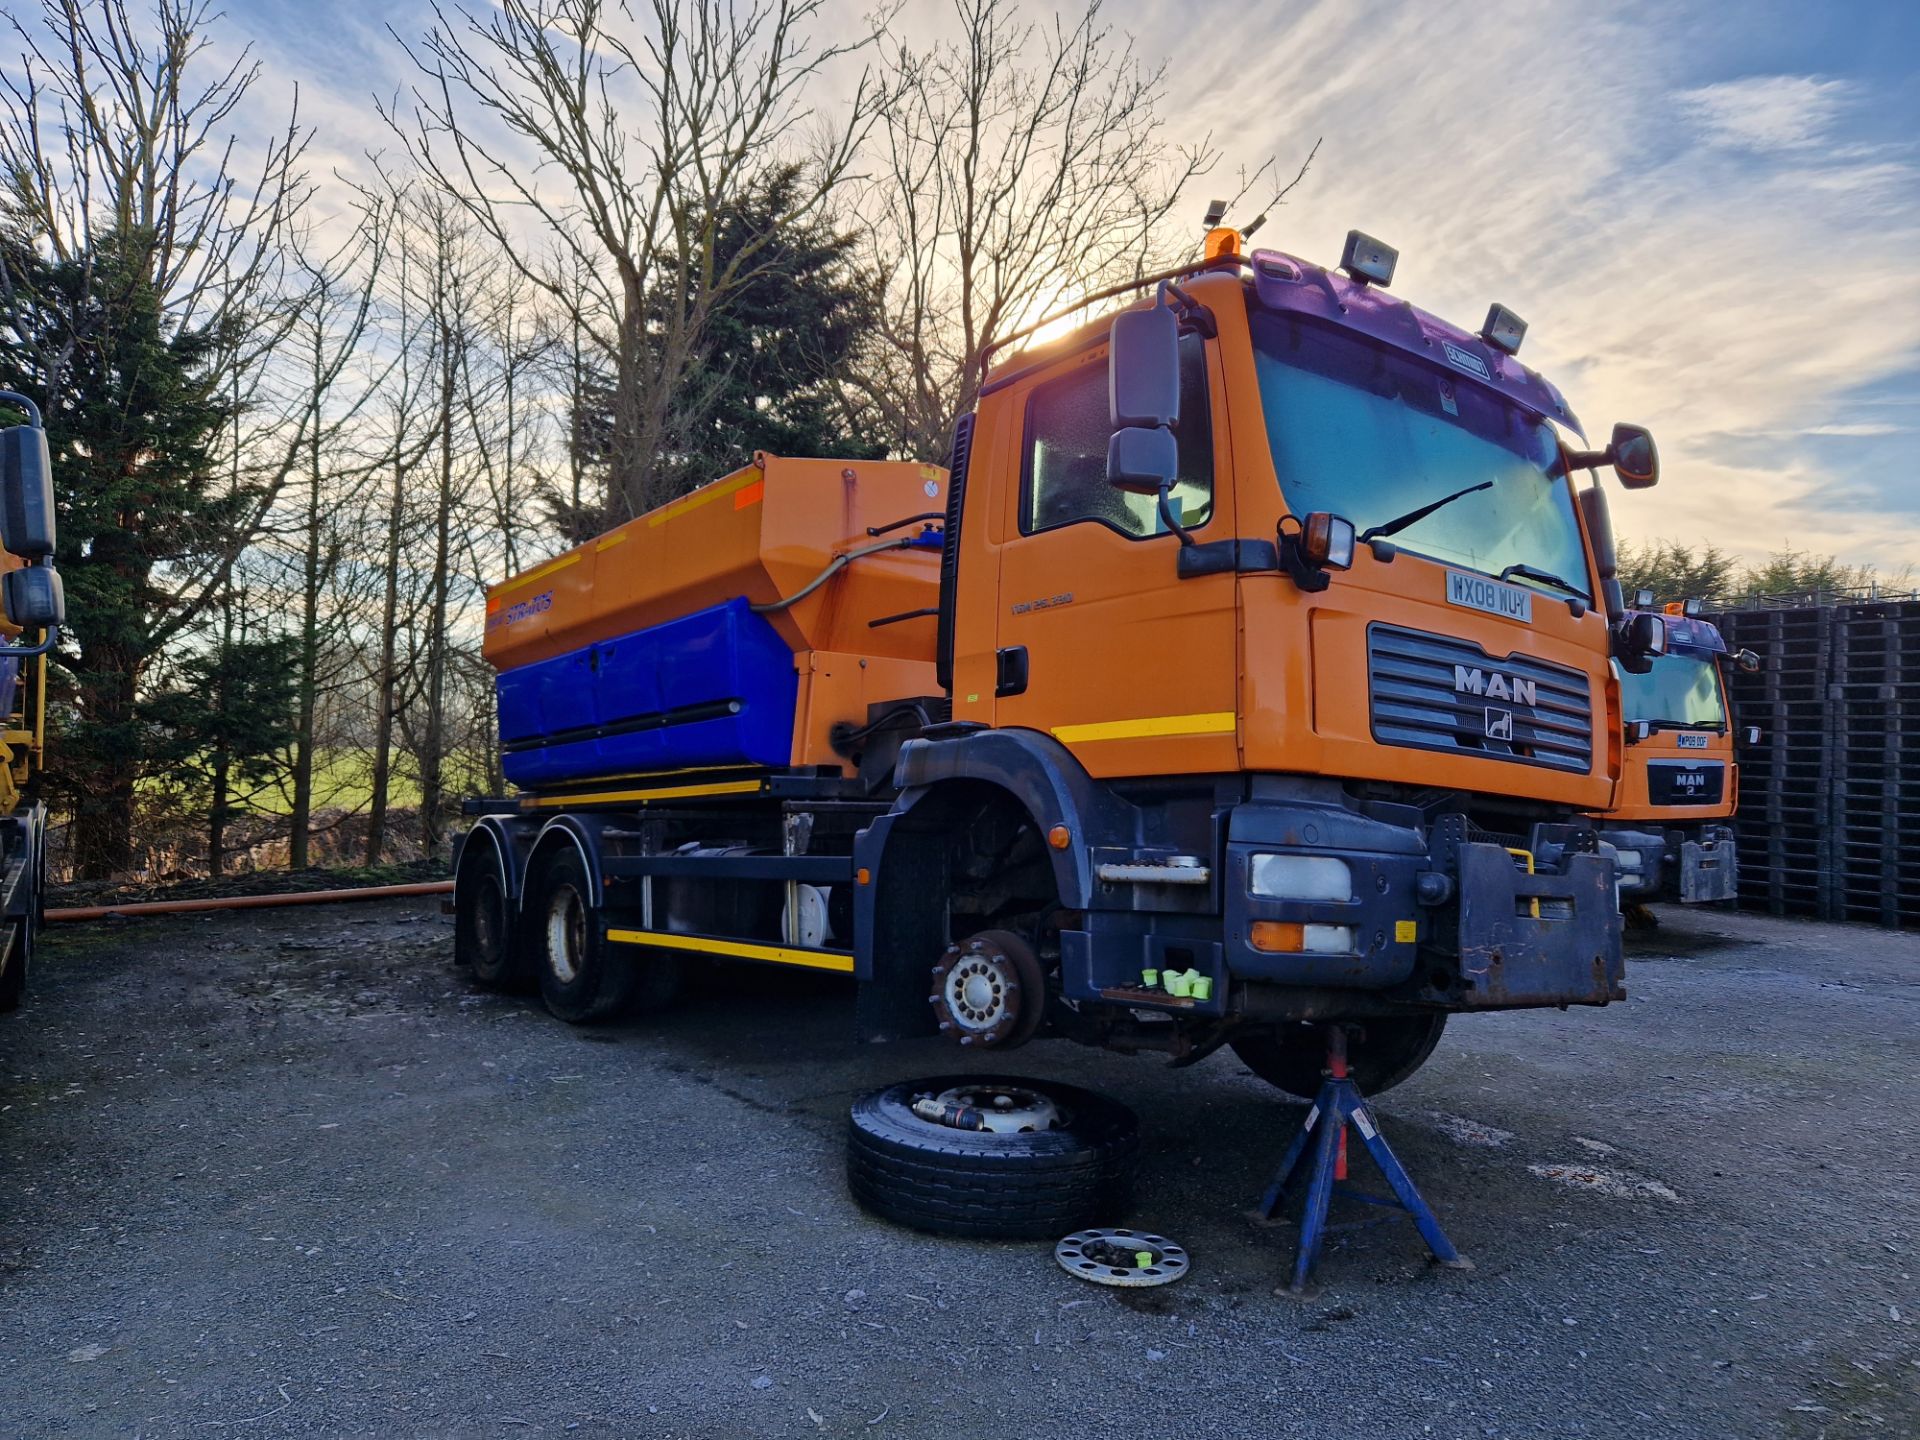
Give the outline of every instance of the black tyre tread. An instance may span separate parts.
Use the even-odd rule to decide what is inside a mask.
[[[547,914],[549,891],[569,882],[583,898],[592,892],[588,877],[577,855],[563,851],[542,870],[529,922],[536,937],[535,960],[542,999],[549,1012],[569,1024],[588,1025],[607,1023],[624,1013],[632,1000],[638,977],[633,958],[599,938],[597,918],[589,912],[587,945],[583,953],[580,977],[571,985],[560,982],[547,962],[543,917]]]
[[[1122,1218],[1128,1204],[1139,1147],[1137,1120],[1125,1106],[1092,1092],[1023,1079],[1016,1083],[1041,1086],[1071,1110],[1067,1129],[1026,1136],[989,1136],[974,1132],[936,1130],[903,1116],[912,1094],[1000,1077],[941,1077],[893,1086],[857,1101],[849,1120],[848,1182],[855,1200],[877,1216],[923,1231],[976,1238],[1047,1239],[1087,1225]]]
[[[504,893],[499,892],[501,936],[508,947],[507,965],[498,969],[476,963],[476,944],[470,930],[471,916],[460,909],[477,891],[482,878],[478,873],[488,865],[484,858],[464,859],[456,887],[455,962],[466,971],[476,988],[490,993],[509,994],[530,994],[539,988],[519,921]]]
[[[21,1008],[29,978],[32,955],[32,926],[27,917],[6,923],[17,932],[1,938],[11,947],[0,973],[0,1013],[11,1013]]]

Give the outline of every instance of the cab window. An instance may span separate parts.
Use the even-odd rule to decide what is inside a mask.
[[[1110,433],[1106,366],[1089,363],[1071,374],[1036,387],[1027,404],[1021,531],[1029,534],[1085,521],[1099,522],[1132,538],[1148,538],[1165,533],[1155,497],[1125,493],[1107,484],[1106,457]],[[1181,420],[1176,432],[1179,442],[1179,474],[1170,500],[1184,527],[1198,527],[1211,518],[1213,495],[1212,425],[1208,403],[1205,356],[1199,335],[1181,337]]]

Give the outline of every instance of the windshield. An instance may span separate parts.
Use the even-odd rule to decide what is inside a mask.
[[[1716,665],[1710,660],[1691,656],[1670,654],[1653,659],[1648,673],[1635,675],[1614,667],[1620,683],[1624,718],[1629,722],[1644,720],[1659,725],[1684,728],[1724,728],[1725,717]]]
[[[1299,515],[1326,509],[1350,519],[1361,533],[1460,491],[1484,484],[1397,531],[1395,543],[1406,551],[1495,576],[1515,565],[1561,578],[1575,594],[1592,597],[1570,486],[1552,473],[1559,451],[1552,428],[1473,385],[1461,384],[1421,362],[1295,317],[1258,312],[1252,319],[1257,375],[1275,470],[1290,510]]]

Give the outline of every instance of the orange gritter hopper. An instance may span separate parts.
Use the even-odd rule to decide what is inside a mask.
[[[835,723],[865,724],[872,705],[936,693],[932,615],[870,624],[936,606],[939,563],[937,520],[946,500],[946,472],[916,463],[782,458],[760,453],[750,465],[489,589],[483,654],[496,671],[506,778],[525,789],[619,774],[699,767],[848,765],[828,741]],[[873,545],[889,548],[841,560]]]

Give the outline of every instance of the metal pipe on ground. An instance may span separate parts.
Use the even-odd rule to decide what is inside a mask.
[[[202,912],[426,896],[449,893],[454,889],[452,880],[329,890],[184,900],[159,901],[54,909],[44,912],[47,922],[72,922],[99,919],[117,915],[130,917],[145,915]]]

